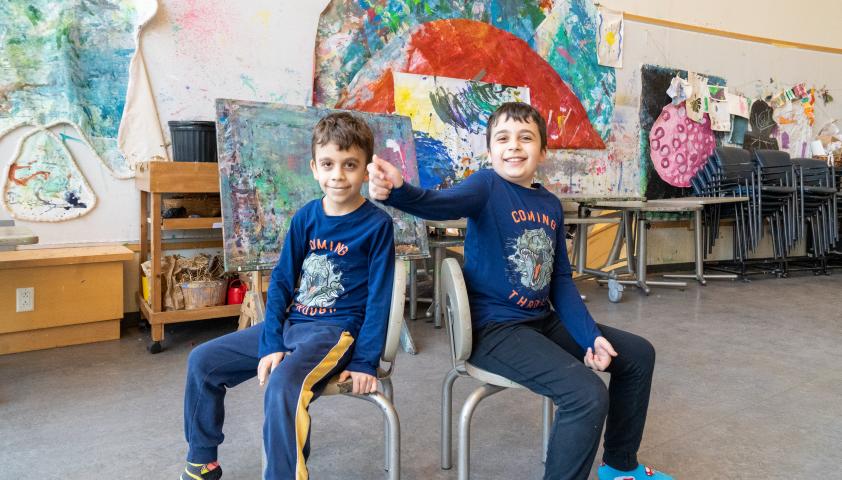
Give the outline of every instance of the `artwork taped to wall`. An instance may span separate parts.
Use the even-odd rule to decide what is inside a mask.
[[[320,20],[317,38],[314,104],[388,113],[393,98],[391,72],[395,71],[478,80],[506,85],[527,85],[533,93],[532,104],[549,117],[550,148],[601,148],[610,131],[616,85],[614,69],[597,64],[595,31],[597,18],[596,9],[589,0],[575,0],[564,2],[489,0],[462,2],[379,0],[364,3],[334,0],[325,10]],[[554,130],[564,125],[578,137],[574,140]],[[536,94],[546,95],[564,98],[564,102],[544,102]],[[525,68],[522,59],[536,63]]]
[[[813,139],[813,133],[809,119],[806,114],[801,101],[796,101],[792,102],[788,101],[783,107],[775,108],[773,112],[773,117],[777,127],[775,134],[780,149],[788,152],[792,158],[809,158],[811,155],[810,143]]]
[[[157,0],[96,0],[87,8],[80,8],[78,0],[8,0],[0,3],[0,51],[3,67],[0,76],[0,139],[13,130],[30,125],[39,126],[58,123],[66,123],[74,126],[81,136],[82,143],[91,148],[107,170],[116,178],[131,178],[134,171],[118,149],[116,140],[124,106],[129,76],[129,64],[135,51],[137,31],[156,13]]]
[[[395,112],[410,118],[414,134],[420,179],[422,188],[446,188],[458,183],[475,171],[488,166],[486,158],[486,131],[488,118],[494,110],[504,103],[518,101],[529,103],[529,89],[524,87],[508,86],[450,78],[399,73],[394,73]]]
[[[762,100],[757,100],[752,102],[749,119],[749,125],[751,130],[745,133],[743,147],[751,151],[760,149],[779,150],[777,139],[772,136],[777,126],[774,120],[774,113],[772,108],[769,104]]]
[[[223,243],[226,271],[241,271],[270,269],[276,264],[293,214],[307,202],[321,196],[321,191],[310,170],[312,131],[319,119],[336,110],[278,104],[219,99],[217,103],[217,139],[219,155],[220,187],[223,221]],[[365,119],[374,134],[375,154],[401,168],[405,181],[417,186],[419,182],[414,143],[409,119],[401,116],[351,112]],[[384,206],[394,220],[396,249],[399,255],[409,257],[430,255],[424,223],[420,219]]]
[[[650,153],[650,134],[653,125],[662,112],[666,105],[671,103],[671,98],[666,92],[670,87],[672,79],[677,76],[687,78],[687,71],[653,65],[644,65],[641,70],[641,92],[639,113],[640,123],[639,161],[640,165],[640,193],[647,198],[652,199],[680,197],[690,195],[689,189],[674,186],[662,179],[655,168]],[[718,85],[723,86],[727,83],[723,78],[716,76],[707,76],[709,85]],[[714,132],[717,145],[721,144],[724,133]]]
[[[600,65],[618,68],[622,67],[623,46],[624,34],[624,26],[623,13],[602,7],[598,8],[597,52]]]
[[[73,219],[84,215],[96,206],[96,196],[64,143],[57,134],[44,127],[37,127],[22,137],[10,162],[6,167],[3,178],[7,180],[3,186],[2,203],[14,218],[27,221],[58,222]]]

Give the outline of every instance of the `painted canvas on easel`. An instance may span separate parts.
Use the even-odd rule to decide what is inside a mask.
[[[521,101],[529,103],[529,89],[525,87],[507,86],[452,78],[399,73],[394,73],[395,109],[396,113],[410,118],[415,139],[421,185],[424,188],[448,188],[467,178],[470,174],[489,165],[486,159],[486,133],[488,117],[504,102]]]
[[[216,104],[221,198],[223,222],[223,243],[226,271],[246,271],[270,269],[276,265],[291,218],[299,208],[322,194],[310,170],[312,132],[319,119],[336,110],[278,104],[219,99]],[[406,182],[417,186],[419,182],[413,139],[409,119],[401,116],[351,112],[366,120],[374,135],[375,154],[401,168]],[[381,205],[394,218],[396,250],[400,256],[427,256],[429,251],[425,227],[421,220],[410,215]]]

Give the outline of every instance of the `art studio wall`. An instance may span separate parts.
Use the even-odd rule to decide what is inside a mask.
[[[311,97],[314,43],[319,16],[328,1],[256,0],[242,5],[220,0],[160,0],[157,14],[143,30],[141,47],[165,140],[169,138],[165,123],[170,120],[214,119],[214,98],[221,97],[305,105]],[[639,192],[645,185],[640,176],[638,112],[641,94],[641,65],[650,64],[723,77],[729,87],[747,96],[764,96],[800,82],[837,89],[840,100],[827,104],[816,100],[816,129],[832,118],[842,118],[842,55],[778,47],[662,27],[626,20],[623,67],[616,70],[616,93],[611,132],[605,139],[611,154],[594,150],[560,151],[552,155],[554,181],[565,184],[570,192]],[[774,1],[764,5],[763,10],[717,0],[706,4],[706,8],[686,11],[667,0],[640,2],[618,0],[603,2],[606,6],[674,21],[799,42],[833,45],[831,22],[842,14],[842,7],[831,1],[814,2],[815,12]],[[98,199],[97,207],[83,217],[59,223],[18,222],[36,231],[44,244],[127,241],[138,240],[138,196],[132,180],[117,180],[81,145],[69,140],[67,144]],[[0,139],[0,160],[6,162],[12,155],[22,130]],[[0,219],[10,218],[8,212],[0,210]]]

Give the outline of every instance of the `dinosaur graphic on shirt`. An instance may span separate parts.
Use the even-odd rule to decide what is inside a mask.
[[[551,239],[543,228],[524,230],[511,247],[514,252],[507,257],[511,267],[517,275],[520,284],[534,291],[543,290],[550,282],[553,269],[554,249]]]
[[[310,254],[303,263],[300,284],[296,301],[297,303],[306,307],[319,307],[324,308],[331,307],[335,304],[336,300],[344,290],[341,280],[342,274],[327,255]]]

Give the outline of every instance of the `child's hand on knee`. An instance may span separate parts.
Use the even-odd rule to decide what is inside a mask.
[[[277,352],[275,353],[269,354],[260,359],[257,369],[257,375],[260,387],[264,385],[266,380],[271,373],[279,364],[284,357],[285,353],[283,352]]]
[[[377,378],[371,375],[364,373],[345,370],[339,375],[339,382],[344,382],[350,377],[353,383],[353,388],[352,393],[357,394],[362,394],[373,393],[377,391]]]
[[[584,358],[584,362],[586,366],[594,370],[601,371],[605,371],[611,363],[612,358],[618,355],[608,340],[601,336],[595,339],[593,348],[588,348]]]
[[[403,178],[399,169],[386,161],[381,159],[375,155],[372,161],[367,167],[369,175],[369,196],[376,200],[386,200],[389,196],[393,188],[400,188],[403,184]]]

